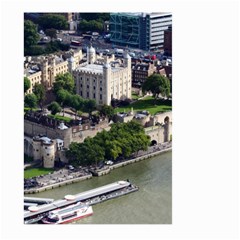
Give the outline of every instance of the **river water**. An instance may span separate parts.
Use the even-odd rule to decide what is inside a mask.
[[[75,222],[75,224],[156,224],[172,224],[172,152],[167,152],[146,160],[119,168],[111,171],[110,174],[99,177],[95,177],[91,179],[36,194],[29,194],[25,196],[52,198],[56,200],[62,198],[68,194],[75,194],[95,188],[117,181],[129,179],[135,185],[139,186],[139,190],[130,194],[101,203],[93,206],[93,215]]]

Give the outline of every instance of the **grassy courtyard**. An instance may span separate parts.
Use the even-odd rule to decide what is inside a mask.
[[[154,103],[155,100],[154,99],[152,96],[148,96],[143,99],[137,101],[127,106],[123,107],[115,108],[114,112],[116,113],[119,112],[127,112],[131,110],[132,107],[134,111],[141,111],[145,110],[149,111],[151,115],[153,115],[159,112],[171,111],[172,109],[172,102],[171,100],[167,100],[159,99],[156,101],[156,106]]]
[[[48,117],[54,118],[54,119],[62,121],[67,122],[67,123],[71,121],[71,118],[69,117],[61,116],[56,114],[56,115],[49,114]]]
[[[26,179],[31,178],[36,176],[45,175],[54,171],[54,169],[38,168],[30,168],[32,169],[28,169],[24,170],[24,178]]]

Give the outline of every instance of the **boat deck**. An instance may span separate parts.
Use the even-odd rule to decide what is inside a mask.
[[[107,185],[90,190],[74,195],[72,200],[62,199],[54,201],[51,203],[38,206],[38,210],[34,212],[28,211],[24,212],[24,217],[25,223],[29,223],[33,222],[34,218],[38,219],[46,215],[48,212],[53,210],[57,208],[61,208],[79,202],[79,201],[92,205],[123,195],[137,190],[139,189],[130,183],[131,182],[125,181],[119,181]]]

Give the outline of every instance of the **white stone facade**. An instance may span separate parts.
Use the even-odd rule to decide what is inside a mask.
[[[101,105],[103,104],[110,105],[113,98],[116,99],[123,100],[127,98],[131,98],[132,75],[131,68],[131,59],[129,55],[125,54],[123,62],[115,61],[109,61],[109,59],[105,57],[104,63],[96,58],[95,50],[91,46],[87,53],[87,63],[80,65],[73,71],[73,75],[75,80],[77,94],[84,98],[91,99],[95,99],[96,103]],[[111,60],[115,58],[112,56]]]

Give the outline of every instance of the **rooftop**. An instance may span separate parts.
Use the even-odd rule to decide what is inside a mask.
[[[97,64],[88,64],[86,65],[77,67],[76,70],[78,70],[94,73],[103,74],[103,65]],[[121,67],[111,67],[111,70],[114,72],[124,69]]]

